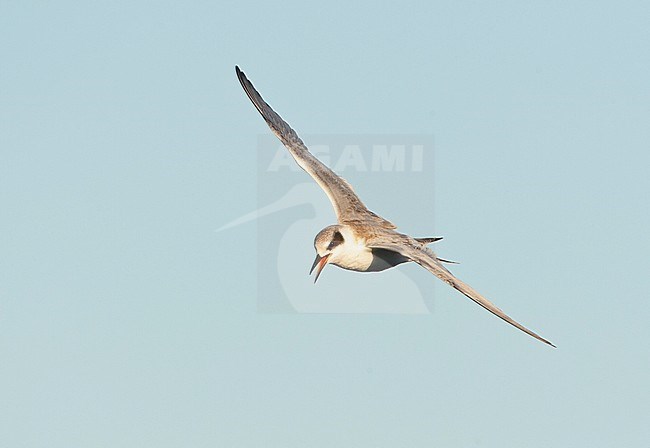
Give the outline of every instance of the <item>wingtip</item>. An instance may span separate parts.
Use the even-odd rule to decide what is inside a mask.
[[[545,339],[540,336],[539,336],[536,338],[548,345],[556,349],[557,349],[557,346],[548,340]]]

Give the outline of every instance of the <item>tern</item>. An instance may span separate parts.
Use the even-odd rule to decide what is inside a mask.
[[[415,262],[461,293],[498,317],[527,334],[553,347],[552,343],[514,320],[495,305],[471,287],[453,275],[442,263],[449,261],[439,258],[427,245],[442,238],[416,238],[397,232],[394,224],[371,211],[364,205],[348,182],[336,174],[314,156],[292,128],[268,105],[237,65],[235,69],[238,79],[246,94],[273,132],[285,146],[299,166],[311,176],[327,195],[334,209],[337,219],[337,224],[327,226],[316,235],[314,242],[316,257],[309,274],[316,270],[314,283],[328,263],[348,270],[366,272],[382,271],[406,262]]]

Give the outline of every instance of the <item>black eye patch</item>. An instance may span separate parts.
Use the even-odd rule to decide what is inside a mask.
[[[330,250],[344,242],[343,236],[340,232],[336,231],[333,236],[332,240],[329,244],[327,249]]]

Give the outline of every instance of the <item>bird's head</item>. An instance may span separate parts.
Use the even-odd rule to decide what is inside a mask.
[[[341,247],[345,241],[342,232],[342,227],[339,225],[331,225],[320,231],[316,236],[314,242],[314,246],[317,253],[315,260],[310,271],[310,275],[316,268],[316,276],[314,281],[315,283],[326,264],[336,260],[337,254],[341,249]]]

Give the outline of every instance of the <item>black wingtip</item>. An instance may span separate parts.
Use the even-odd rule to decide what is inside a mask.
[[[557,349],[557,346],[551,342],[545,339],[540,336],[537,335],[536,338],[548,345],[556,349]]]

